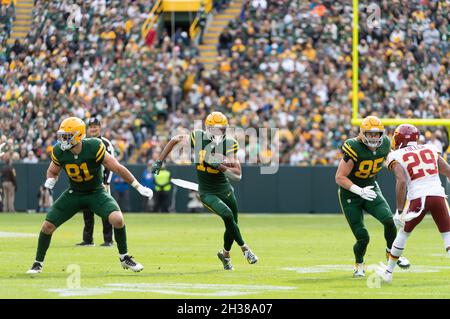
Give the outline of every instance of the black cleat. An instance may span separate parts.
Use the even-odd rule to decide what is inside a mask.
[[[92,242],[87,242],[83,241],[80,243],[76,244],[76,246],[80,246],[91,247],[96,245]]]
[[[31,268],[25,273],[30,274],[37,274],[42,272],[42,263],[38,262],[34,262]]]
[[[135,261],[134,260],[132,256],[127,255],[122,259],[120,259],[121,264],[124,269],[130,269],[134,271],[134,272],[138,272],[142,271],[144,267],[139,263]]]
[[[110,241],[112,242],[105,242],[100,245],[100,246],[105,247],[110,247],[114,246],[114,242]]]

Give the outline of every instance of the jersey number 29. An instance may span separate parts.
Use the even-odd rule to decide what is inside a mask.
[[[418,179],[427,175],[434,175],[438,173],[438,169],[435,157],[432,151],[428,149],[423,149],[418,153],[412,152],[403,154],[403,160],[407,165],[407,169],[408,173],[412,180]]]

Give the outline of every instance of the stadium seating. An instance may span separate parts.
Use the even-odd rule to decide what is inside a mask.
[[[63,116],[74,115],[84,118],[99,114],[103,119],[104,135],[113,141],[120,160],[136,163],[147,163],[173,133],[183,128],[189,128],[194,120],[203,119],[210,110],[220,110],[228,115],[231,125],[246,127],[267,126],[280,128],[280,162],[292,165],[334,165],[339,162],[341,141],[358,133],[356,128],[351,126],[351,102],[352,36],[351,21],[352,7],[345,1],[300,1],[258,0],[244,1],[241,10],[237,9],[234,0],[229,4],[238,15],[228,23],[226,30],[216,34],[214,64],[206,69],[202,63],[202,47],[190,42],[187,32],[177,28],[171,37],[167,29],[151,44],[141,37],[140,28],[154,2],[150,0],[80,1],[80,10],[73,11],[70,1],[37,1],[34,6],[32,28],[24,40],[7,45],[0,53],[0,106],[0,133],[14,139],[16,158],[25,159],[31,150],[41,160],[48,160],[48,154],[55,140],[55,131]],[[360,111],[362,116],[376,114],[391,117],[450,118],[448,67],[448,20],[445,10],[436,2],[413,0],[382,8],[382,28],[369,30],[362,21],[360,28]],[[428,141],[448,147],[447,132],[440,128],[425,128],[423,134]],[[8,34],[0,29],[0,40],[5,41]],[[361,7],[361,22],[366,16],[365,7]],[[70,16],[72,23],[66,24]]]

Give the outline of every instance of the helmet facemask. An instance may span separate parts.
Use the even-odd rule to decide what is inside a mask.
[[[79,132],[75,132],[75,134],[72,132],[66,132],[63,130],[59,130],[57,133],[57,140],[60,142],[61,148],[64,152],[65,151],[70,149],[77,144],[75,141],[75,137],[78,133]]]
[[[206,132],[207,138],[211,140],[213,143],[217,145],[224,141],[226,134],[226,127],[222,126],[207,126],[206,128]]]
[[[377,130],[375,131],[369,131],[361,132],[361,136],[363,143],[367,145],[368,147],[377,148],[381,146],[382,144],[383,139],[384,135],[384,131]],[[369,136],[365,135],[369,133],[378,133],[379,135],[379,137],[367,137]]]

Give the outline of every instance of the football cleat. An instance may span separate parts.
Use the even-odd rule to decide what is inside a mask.
[[[218,252],[217,255],[219,259],[223,264],[224,270],[234,270],[234,268],[231,262],[231,258],[229,257],[225,257],[222,250]]]
[[[100,246],[105,247],[110,247],[114,246],[114,244],[111,240],[111,242],[105,242],[100,245]]]
[[[247,260],[249,264],[254,264],[258,261],[258,257],[249,249],[245,251],[244,250],[244,255]]]
[[[402,269],[407,269],[411,266],[409,260],[405,257],[402,256],[398,258],[397,262],[397,266],[398,266]],[[386,252],[386,258],[388,262],[389,260],[389,254],[390,253]]]
[[[132,256],[126,255],[123,259],[119,258],[122,266],[125,269],[130,269],[134,271],[134,272],[138,272],[142,271],[144,267],[139,263],[134,260]]]
[[[75,245],[77,246],[92,247],[96,245],[92,242],[87,242],[83,241]]]
[[[353,275],[354,278],[358,278],[365,277],[365,275],[364,264],[362,263],[358,264],[355,264]]]
[[[410,267],[410,263],[408,259],[405,257],[401,256],[397,261],[397,265],[401,268],[404,269],[408,269]]]
[[[37,274],[42,272],[42,263],[38,262],[34,262],[32,266],[26,273],[29,274]]]
[[[391,283],[393,278],[393,274],[386,270],[382,275],[381,273],[381,278],[383,282],[387,283]]]

